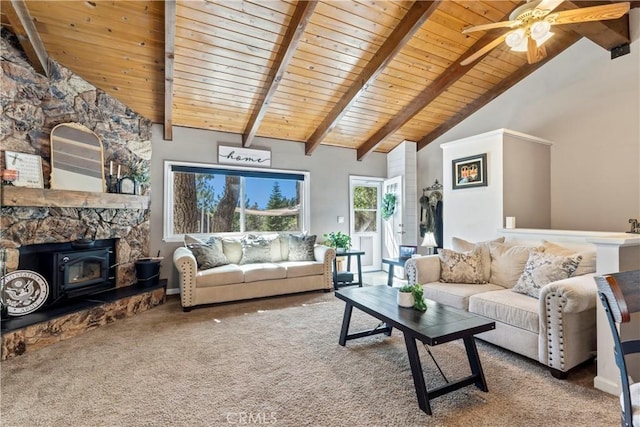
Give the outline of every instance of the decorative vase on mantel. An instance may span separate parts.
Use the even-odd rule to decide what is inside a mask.
[[[414,297],[412,292],[404,292],[400,290],[398,290],[397,297],[397,302],[400,307],[410,308],[413,307],[415,302]]]

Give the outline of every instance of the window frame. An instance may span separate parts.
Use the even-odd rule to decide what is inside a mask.
[[[165,160],[163,169],[164,189],[163,212],[163,242],[183,242],[185,234],[173,234],[173,217],[174,193],[173,184],[174,183],[172,167],[177,166],[211,169],[214,174],[216,170],[232,170],[241,172],[260,173],[267,175],[271,173],[277,173],[303,176],[300,212],[301,226],[303,233],[308,233],[310,226],[310,214],[311,210],[310,191],[310,171],[291,170],[268,168],[256,168],[204,163],[190,162],[170,160]],[[205,233],[207,235],[222,235],[226,236],[241,235],[247,233],[244,231],[239,232]],[[244,200],[245,193],[244,176],[240,179],[243,183],[240,189],[240,194],[241,200]],[[254,234],[271,234],[275,231],[267,232],[251,232]],[[198,236],[203,233],[190,233],[190,235]],[[244,205],[241,214],[241,218],[244,218]]]

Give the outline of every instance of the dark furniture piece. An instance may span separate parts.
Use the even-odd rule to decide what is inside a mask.
[[[632,313],[640,312],[640,270],[634,270],[595,277],[598,289],[598,294],[603,305],[613,335],[615,360],[620,372],[622,394],[621,401],[621,426],[626,427],[633,426],[633,416],[638,414],[633,414],[633,408],[638,408],[640,404],[640,392],[633,393],[632,390],[640,389],[640,381],[630,385],[626,364],[625,357],[631,354],[640,353],[640,339],[622,341],[617,326],[630,321]],[[636,398],[634,402],[634,393]]]
[[[337,290],[340,284],[345,285],[357,285],[361,288],[363,284],[362,277],[361,256],[366,253],[363,251],[347,251],[343,252],[337,252],[336,256],[333,260],[333,279],[334,289]],[[351,257],[353,256],[357,257],[357,272],[358,280],[356,283],[353,279],[353,273],[350,272],[351,266]],[[347,257],[347,267],[346,271],[337,271],[337,257]]]
[[[345,341],[382,333],[390,336],[393,327],[403,332],[418,402],[420,409],[431,415],[430,400],[450,392],[472,384],[484,391],[488,391],[474,339],[475,334],[495,329],[495,323],[483,317],[444,305],[427,299],[427,312],[422,312],[409,308],[398,307],[396,300],[398,289],[383,286],[347,289],[336,291],[335,295],[346,302],[339,342],[340,346],[345,346]],[[417,347],[417,341],[433,346],[456,340],[463,339],[471,371],[471,375],[428,391],[425,381]],[[349,334],[349,327],[353,306],[385,323],[385,327]]]
[[[388,264],[389,266],[388,271],[388,275],[387,286],[391,287],[393,285],[394,271],[394,266],[404,267],[406,261],[411,258],[407,258],[401,257],[403,258],[383,258],[382,261],[383,264]]]

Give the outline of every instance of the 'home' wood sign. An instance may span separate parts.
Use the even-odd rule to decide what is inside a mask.
[[[271,152],[268,150],[251,149],[242,147],[224,146],[218,146],[218,163],[223,164],[231,164],[247,166],[271,167]]]

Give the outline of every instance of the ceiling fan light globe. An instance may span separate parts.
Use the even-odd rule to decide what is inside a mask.
[[[533,39],[537,41],[547,38],[551,27],[550,23],[544,20],[535,22],[531,25],[530,30],[530,34]]]
[[[510,32],[507,36],[505,40],[506,43],[512,50],[520,45],[521,45],[524,41],[526,45],[526,36],[524,28],[520,28]]]

